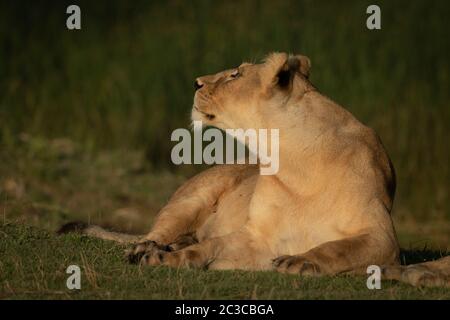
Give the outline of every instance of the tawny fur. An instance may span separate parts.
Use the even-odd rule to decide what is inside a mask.
[[[222,129],[280,129],[279,172],[275,175],[260,175],[258,165],[223,165],[210,168],[187,181],[173,196],[159,214],[151,231],[145,236],[127,240],[139,243],[129,251],[130,261],[138,261],[142,264],[217,269],[274,270],[303,275],[315,275],[365,272],[367,265],[382,265],[385,278],[401,280],[417,285],[449,285],[449,258],[413,267],[399,266],[399,246],[390,213],[392,208],[395,189],[395,177],[392,164],[379,138],[373,130],[365,126],[346,110],[319,92],[309,81],[311,61],[305,56],[290,56],[284,53],[272,53],[260,64],[243,64],[237,68],[198,78],[191,119]],[[186,241],[186,234],[192,235],[192,241]]]

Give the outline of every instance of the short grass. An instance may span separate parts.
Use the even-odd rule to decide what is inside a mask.
[[[142,267],[126,264],[123,253],[123,247],[114,243],[77,235],[66,235],[58,237],[45,231],[23,225],[4,223],[0,225],[0,251],[2,258],[0,265],[0,298],[5,299],[450,299],[450,290],[442,288],[416,288],[401,283],[383,282],[381,290],[367,290],[365,278],[347,276],[316,278],[303,278],[293,275],[286,275],[270,272],[179,270],[162,267]],[[67,277],[66,268],[73,264],[80,266],[82,274],[80,290],[68,290],[66,286]]]
[[[167,200],[170,195],[187,177],[146,166],[143,153],[123,152],[113,152],[97,154],[86,154],[69,140],[42,140],[24,136],[13,150],[4,149],[1,155],[0,178],[0,299],[234,299],[450,299],[450,290],[441,288],[422,289],[395,282],[383,282],[381,290],[368,290],[365,284],[366,278],[345,276],[317,278],[306,278],[269,272],[177,270],[160,267],[154,268],[129,265],[124,258],[124,247],[114,243],[77,235],[56,236],[55,231],[61,224],[73,220],[90,221],[118,230],[136,233],[142,233],[148,231],[155,213]],[[404,252],[402,256],[403,263],[413,263],[437,258],[448,253],[445,246],[449,244],[448,220],[419,222],[401,215],[396,218],[396,225]],[[66,289],[66,268],[73,263],[81,267],[82,273],[82,290],[74,291]]]
[[[161,267],[142,267],[126,264],[123,253],[123,247],[110,242],[77,235],[67,235],[58,237],[45,231],[27,226],[7,223],[0,225],[0,251],[2,258],[0,265],[0,298],[5,299],[450,299],[450,290],[441,288],[418,289],[404,284],[389,282],[383,282],[381,290],[367,290],[364,277],[349,277],[301,278],[294,275],[284,275],[273,272],[262,272],[178,270]],[[78,265],[82,271],[81,290],[72,290],[66,289],[66,268],[73,264]]]

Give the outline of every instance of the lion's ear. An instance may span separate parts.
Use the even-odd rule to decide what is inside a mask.
[[[306,78],[310,77],[309,76],[309,72],[311,63],[308,57],[301,55],[289,55],[285,53],[272,53],[266,58],[265,63],[265,75],[270,79],[271,83],[277,85],[282,88],[288,88],[292,83],[292,81],[296,73],[300,73],[302,75]]]
[[[301,74],[306,78],[309,78],[310,73],[311,63],[310,59],[306,56],[302,55],[295,55],[297,56],[293,56],[299,61],[299,65],[298,69]]]
[[[284,65],[281,69],[281,71],[285,71],[288,70],[292,73],[298,72],[304,76],[305,78],[309,78],[310,70],[311,66],[311,62],[309,58],[303,55],[292,55],[287,58],[287,60]]]

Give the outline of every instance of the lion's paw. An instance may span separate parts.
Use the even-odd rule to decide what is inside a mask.
[[[306,276],[315,276],[321,273],[320,267],[315,263],[300,255],[292,256],[288,255],[284,255],[272,260],[272,264],[275,270],[282,273],[298,274]]]
[[[401,280],[405,282],[409,283],[415,286],[424,286],[428,287],[441,286],[446,286],[449,280],[446,276],[436,271],[425,268],[419,265],[411,265],[406,268],[402,275]]]
[[[129,262],[133,264],[139,264],[137,263],[145,264],[149,264],[148,261],[150,261],[150,257],[157,256],[161,256],[165,253],[170,252],[170,247],[158,244],[154,241],[148,241],[142,242],[135,245],[131,248],[126,251],[126,256]],[[156,259],[151,259],[151,261],[156,263]]]

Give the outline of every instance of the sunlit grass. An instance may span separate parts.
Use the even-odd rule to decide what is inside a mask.
[[[367,290],[366,279],[362,277],[338,276],[334,277],[308,278],[271,272],[217,271],[210,271],[179,269],[171,269],[164,267],[142,267],[127,264],[124,258],[124,248],[113,243],[75,235],[57,236],[32,228],[8,222],[0,224],[0,252],[4,254],[0,264],[0,299],[229,299],[450,299],[450,290],[443,288],[417,288],[401,283],[383,281],[381,290]],[[81,290],[69,290],[66,286],[67,275],[66,268],[70,265],[78,265],[81,270]]]

